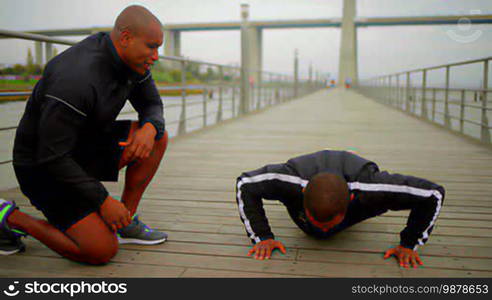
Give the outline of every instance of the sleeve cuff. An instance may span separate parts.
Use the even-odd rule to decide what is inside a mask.
[[[165,130],[165,128],[164,123],[159,122],[151,119],[144,119],[139,122],[139,126],[141,127],[146,123],[151,123],[155,128],[157,132],[155,138],[155,140],[159,140],[163,137]]]
[[[259,237],[261,241],[267,240],[270,239],[275,239],[274,235],[272,234],[268,235],[267,235]]]
[[[410,250],[415,250],[416,246],[416,244],[404,243],[406,242],[401,241],[400,243],[400,247],[401,246],[405,248],[412,249]]]

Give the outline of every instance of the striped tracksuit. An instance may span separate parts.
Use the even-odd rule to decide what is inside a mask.
[[[237,179],[236,195],[240,216],[245,226],[248,237],[255,243],[267,239],[274,238],[264,211],[262,199],[281,201],[286,207],[290,216],[297,226],[306,233],[321,238],[326,238],[352,225],[372,217],[380,215],[389,210],[411,210],[406,226],[400,233],[400,244],[405,247],[416,250],[419,245],[423,245],[427,240],[432,230],[443,203],[445,191],[443,187],[424,179],[381,171],[376,164],[352,153],[344,151],[337,151],[325,150],[293,158],[282,164],[270,164],[259,169],[241,174]],[[306,186],[310,178],[321,172],[328,172],[337,174],[346,180],[352,199],[349,204],[348,209],[342,222],[325,233],[319,231],[307,221],[304,210],[302,189]]]

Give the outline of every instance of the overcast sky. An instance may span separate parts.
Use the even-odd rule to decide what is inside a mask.
[[[341,17],[343,1],[339,0],[171,0],[137,1],[113,0],[0,0],[0,29],[21,30],[62,29],[112,25],[117,14],[129,4],[140,4],[146,6],[165,23],[180,23],[234,21],[240,20],[240,3],[250,3],[250,19],[255,20],[305,19]],[[358,33],[358,47],[359,77],[364,78],[422,67],[490,56],[492,52],[492,25],[474,25],[468,28],[454,26],[403,26],[359,28]],[[310,62],[317,70],[337,74],[340,36],[340,29],[333,28],[315,29],[286,29],[264,30],[263,35],[263,54],[264,70],[292,74],[294,49],[299,48],[301,73],[306,76]],[[357,0],[357,16],[409,16],[473,14],[492,14],[492,0]],[[238,64],[240,60],[240,36],[238,31],[212,31],[208,32],[186,32],[182,34],[182,54],[187,57],[224,64]],[[32,42],[15,40],[1,40],[0,63],[26,63],[27,46],[34,47]],[[475,65],[465,70],[457,70],[456,74],[480,73]],[[469,80],[478,83],[476,78],[465,76]],[[83,37],[66,37],[68,39],[77,40]]]

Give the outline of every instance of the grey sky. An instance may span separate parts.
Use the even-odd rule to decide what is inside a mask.
[[[0,28],[12,30],[30,30],[106,26],[111,26],[118,13],[127,5],[136,3],[146,6],[165,23],[217,22],[240,19],[239,12],[240,3],[250,3],[250,15],[253,20],[299,19],[341,17],[342,0],[163,0],[155,1],[97,0],[0,0]],[[492,52],[492,25],[477,25],[466,31],[462,31],[456,26],[411,26],[362,28],[358,30],[358,53],[360,78],[469,59],[490,56]],[[295,47],[299,49],[302,74],[306,76],[309,64],[313,63],[315,69],[334,74],[338,68],[340,28],[313,29],[265,30],[263,36],[263,53],[264,69],[277,72],[291,73],[293,69],[293,55]],[[357,16],[399,16],[466,14],[479,10],[481,14],[492,14],[492,0],[412,0],[358,0]],[[238,64],[240,60],[239,31],[212,31],[182,33],[182,54],[188,57],[225,64]],[[33,47],[32,41],[0,41],[0,63],[10,63],[25,62],[26,45]],[[472,42],[458,42],[450,37],[449,30],[466,37],[479,30],[481,36]],[[82,37],[66,37],[72,39],[79,39]]]

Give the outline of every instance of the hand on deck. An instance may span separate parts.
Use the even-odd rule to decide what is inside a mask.
[[[399,245],[399,246],[387,250],[384,256],[384,259],[389,259],[392,255],[396,257],[401,268],[402,267],[409,268],[410,264],[415,268],[417,269],[418,265],[423,265],[423,263],[419,256],[417,252],[411,249],[403,247],[404,246]]]
[[[110,196],[108,196],[102,204],[100,208],[100,213],[102,218],[111,229],[115,231],[124,227],[128,226],[131,222],[131,217],[129,211],[124,204]]]
[[[283,254],[286,254],[286,250],[284,245],[279,241],[277,241],[273,239],[267,239],[255,244],[248,252],[248,256],[255,254],[254,258],[259,260],[270,259],[271,255],[274,250],[278,248]]]

